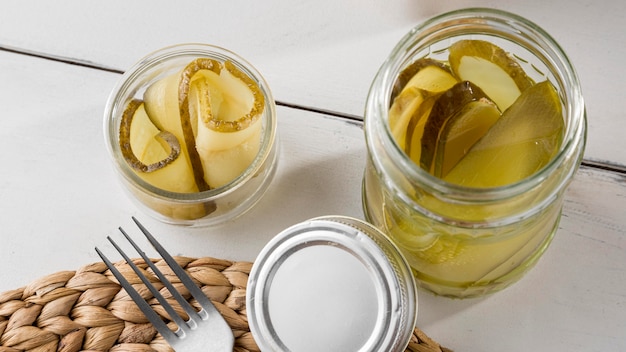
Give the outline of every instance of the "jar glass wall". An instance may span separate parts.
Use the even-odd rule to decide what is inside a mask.
[[[367,220],[386,233],[399,247],[410,264],[420,286],[441,295],[457,297],[470,297],[492,292],[504,288],[517,280],[534,265],[548,246],[558,227],[565,190],[579,166],[585,146],[586,120],[583,97],[575,70],[558,44],[538,26],[516,15],[491,9],[465,9],[440,15],[416,27],[401,40],[384,63],[375,78],[368,97],[365,115],[365,132],[368,156],[363,185],[363,206]],[[518,182],[492,188],[474,188],[450,183],[432,175],[410,159],[394,138],[388,120],[395,85],[402,70],[418,59],[425,58],[447,61],[449,47],[454,43],[466,39],[486,41],[496,45],[512,55],[534,82],[548,81],[555,87],[561,102],[564,121],[564,137],[556,155],[538,171]]]

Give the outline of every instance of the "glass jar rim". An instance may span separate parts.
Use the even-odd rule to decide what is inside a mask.
[[[576,147],[585,141],[586,113],[578,76],[568,57],[554,38],[536,24],[516,14],[496,9],[475,7],[450,11],[431,18],[413,28],[402,38],[382,65],[375,77],[367,97],[365,113],[365,136],[368,146],[375,138],[373,130],[378,129],[382,132],[381,142],[392,157],[393,162],[411,179],[419,181],[421,185],[430,191],[458,201],[473,200],[493,201],[514,197],[534,188],[549,176],[566,159],[576,152]],[[393,83],[414,52],[438,41],[452,37],[461,29],[475,24],[488,25],[497,25],[499,29],[507,28],[509,34],[525,40],[527,44],[540,45],[545,57],[558,71],[557,79],[563,80],[568,89],[561,90],[564,95],[564,116],[566,124],[566,134],[558,152],[547,165],[530,176],[512,184],[489,188],[478,188],[463,186],[447,182],[429,173],[414,163],[396,143],[386,120],[391,100],[391,91]],[[461,34],[504,35],[500,32],[484,29],[479,32],[466,31]],[[379,163],[374,156],[370,156],[375,163]],[[438,37],[443,32],[448,36]]]
[[[272,149],[277,140],[276,126],[277,126],[275,105],[272,93],[267,82],[257,69],[249,62],[237,54],[227,49],[215,45],[200,43],[182,43],[161,48],[146,55],[125,71],[112,90],[107,100],[104,113],[104,131],[105,143],[114,164],[121,174],[130,184],[155,198],[182,203],[195,203],[199,201],[209,201],[233,192],[244,184],[256,174],[263,166],[272,153]],[[137,176],[121,155],[118,139],[119,122],[116,117],[120,114],[128,100],[135,94],[132,90],[134,81],[143,75],[150,72],[153,66],[166,62],[170,60],[185,57],[207,57],[217,59],[221,62],[228,60],[257,83],[266,101],[261,115],[266,118],[266,126],[263,130],[261,137],[261,146],[256,156],[250,165],[239,175],[225,185],[212,189],[191,193],[183,193],[168,191],[154,186]]]

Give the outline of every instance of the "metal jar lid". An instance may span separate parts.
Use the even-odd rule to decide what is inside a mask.
[[[417,296],[415,282],[408,264],[397,248],[386,236],[369,224],[356,219],[344,217],[322,217],[303,222],[286,229],[271,240],[260,253],[251,271],[247,289],[247,310],[250,329],[261,351],[288,351],[297,352],[320,351],[390,351],[404,351],[414,330],[417,313]]]

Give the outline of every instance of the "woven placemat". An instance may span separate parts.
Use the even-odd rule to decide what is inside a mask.
[[[94,263],[73,271],[65,271],[52,274],[34,281],[25,287],[5,292],[0,294],[0,352],[29,351],[130,351],[134,352],[153,351],[173,351],[117,282],[104,263]],[[236,262],[208,257],[200,258],[175,257],[179,263],[210,298],[231,327],[235,337],[234,352],[259,351],[248,326],[245,301],[246,286],[252,263],[248,262]],[[117,262],[116,266],[133,285],[164,318],[168,315],[125,262]],[[417,352],[440,352],[451,351],[443,347],[416,328],[406,351]],[[167,299],[172,297],[142,259],[134,261],[160,290]],[[188,300],[189,295],[163,261],[154,259],[155,263],[181,291]],[[198,306],[194,300],[189,299],[193,306]]]

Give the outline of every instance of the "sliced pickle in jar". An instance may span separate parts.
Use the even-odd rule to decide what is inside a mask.
[[[429,264],[440,264],[449,262],[453,262],[464,253],[467,248],[465,244],[458,238],[451,236],[445,236],[439,235],[431,246],[423,250],[413,252],[413,255],[423,261]]]
[[[403,87],[397,95],[392,95],[393,102],[389,112],[388,120],[391,131],[399,147],[408,152],[407,143],[407,132],[411,136],[415,133],[414,130],[424,125],[419,122],[424,113],[424,110],[428,110],[431,105],[421,106],[425,101],[428,102],[432,96],[447,90],[452,86],[458,82],[445,65],[434,60],[428,59],[421,59],[408,66],[400,75],[396,84],[399,85],[404,81]],[[418,130],[417,134],[422,131]]]
[[[406,80],[402,90],[408,89],[414,87],[433,93],[445,91],[457,82],[457,79],[453,76],[449,66],[448,66],[442,62],[427,58],[423,58],[416,61],[403,70],[399,75],[397,85]]]
[[[153,83],[144,93],[144,99],[149,117],[159,129],[169,131],[175,135],[181,143],[182,153],[193,171],[198,190],[202,191],[219,187],[233,180],[249,166],[260,148],[260,135],[262,127],[260,116],[263,111],[264,97],[256,83],[248,76],[229,61],[223,63],[207,58],[198,58],[189,63],[183,70]]]
[[[178,91],[178,96],[181,128],[184,136],[184,139],[196,182],[200,191],[207,190],[211,188],[206,181],[203,170],[202,159],[197,149],[196,138],[197,128],[194,134],[194,122],[198,123],[197,117],[191,117],[190,108],[189,95],[190,87],[194,77],[198,72],[211,71],[218,74],[222,71],[221,65],[218,61],[207,58],[197,58],[187,65],[182,71]],[[210,105],[205,108],[210,109]]]
[[[449,63],[454,75],[463,81],[469,81],[480,87],[492,101],[496,103],[501,111],[506,110],[519,96],[523,91],[533,85],[533,81],[529,78],[517,61],[501,48],[491,43],[481,40],[461,40],[451,45],[449,49]]]
[[[183,133],[181,128],[178,96],[178,85],[180,78],[180,71],[156,81],[147,87],[143,95],[143,99],[146,111],[150,119],[157,128],[162,131],[169,131],[178,137],[182,144]],[[182,145],[183,149],[186,146]]]
[[[196,147],[201,159],[205,181],[213,188],[223,186],[244,172],[247,167],[251,164],[259,151],[262,126],[260,116],[264,102],[264,98],[257,85],[228,61],[219,76],[208,72],[201,73],[193,79],[190,88],[189,98],[191,119],[197,122]],[[214,100],[218,100],[220,104],[214,104]]]
[[[501,113],[495,104],[486,98],[482,98],[476,101],[469,102],[443,126],[436,150],[433,173],[436,177],[444,178],[449,172],[465,155],[469,150],[492,126],[500,117]]]
[[[439,96],[431,110],[425,125],[421,143],[421,149],[420,166],[435,176],[440,177],[448,172],[465,154],[472,146],[493,124],[500,115],[499,110],[489,100],[486,95],[479,87],[468,81],[458,83],[443,94]],[[470,124],[474,124],[469,131]],[[446,145],[447,141],[453,144]]]
[[[167,191],[184,193],[197,192],[197,188],[190,168],[185,159],[181,157],[181,148],[178,139],[171,133],[159,130],[149,118],[141,101],[133,100],[128,105],[122,116],[119,141],[123,156],[136,174],[145,181],[154,186]]]
[[[549,81],[544,81],[526,89],[515,102],[496,122],[489,130],[469,151],[449,173],[444,179],[449,182],[470,187],[486,188],[503,186],[520,181],[538,171],[550,162],[559,149],[564,133],[564,125],[561,102],[556,90]]]
[[[412,85],[407,83],[414,79],[414,84],[416,80],[424,80],[424,77],[415,79],[417,73],[430,66],[429,70],[438,68],[446,72],[451,73],[449,66],[440,61],[429,58],[421,58],[410,64],[401,71],[396,80],[392,89],[391,97],[393,99],[399,95],[402,90]],[[424,87],[430,83],[436,85],[439,83],[432,78],[436,78],[438,76],[423,72],[422,75],[426,74],[426,75],[432,77],[425,82],[430,82],[419,86]],[[442,91],[446,89],[438,89]]]
[[[422,149],[421,141],[423,136],[426,123],[433,107],[440,95],[440,93],[436,94],[430,95],[423,100],[418,109],[415,110],[411,118],[407,127],[405,152],[416,165],[420,165]]]
[[[189,115],[188,101],[187,99],[191,78],[198,70],[205,69],[219,72],[220,66],[217,61],[209,59],[196,59],[190,63],[181,71],[159,80],[150,85],[144,93],[144,101],[148,115],[153,123],[161,130],[174,134],[181,144],[182,153],[193,173],[198,190],[202,191],[210,189],[203,178],[201,161],[195,147],[195,135]]]
[[[414,87],[405,90],[395,99],[388,116],[389,126],[393,137],[401,150],[406,150],[407,129],[413,115],[426,98],[428,93],[421,89]]]

